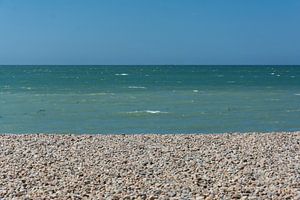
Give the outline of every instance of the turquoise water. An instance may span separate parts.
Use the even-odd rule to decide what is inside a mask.
[[[158,66],[0,66],[0,133],[36,133],[40,132],[53,133],[148,133],[210,133],[258,131],[289,131],[300,130],[300,66]]]

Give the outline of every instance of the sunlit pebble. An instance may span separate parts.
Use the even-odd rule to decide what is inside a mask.
[[[67,198],[72,199],[249,199],[299,199],[298,176],[297,165],[300,161],[300,151],[299,147],[300,137],[300,132],[285,132],[264,134],[256,133],[205,134],[135,135],[126,134],[112,135],[57,135],[40,134],[20,135],[0,135],[0,153],[1,163],[0,174],[1,180],[0,199],[63,199]]]

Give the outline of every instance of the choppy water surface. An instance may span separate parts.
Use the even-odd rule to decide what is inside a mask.
[[[258,131],[287,131],[300,130],[300,66],[141,66],[0,66],[0,132],[19,133],[53,132],[74,133],[191,133],[198,132],[207,133]]]

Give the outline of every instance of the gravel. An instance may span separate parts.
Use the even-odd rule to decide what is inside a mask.
[[[281,133],[242,133],[222,134],[158,135],[154,134],[138,135],[86,135],[32,134],[24,135],[4,134],[0,135],[0,199],[109,199],[113,200],[124,199],[178,199],[182,200],[191,199],[300,199],[300,132],[285,132]]]

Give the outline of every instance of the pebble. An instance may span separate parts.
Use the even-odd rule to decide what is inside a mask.
[[[7,134],[0,134],[0,199],[100,199],[110,199],[114,200],[123,199],[148,199],[152,200],[159,199],[256,199],[300,199],[300,175],[299,171],[300,161],[300,132],[284,132],[280,133],[257,133],[205,134],[192,134],[186,135],[180,134],[158,135],[154,134],[136,135],[125,134],[115,135],[90,135],[28,134],[21,135]]]

